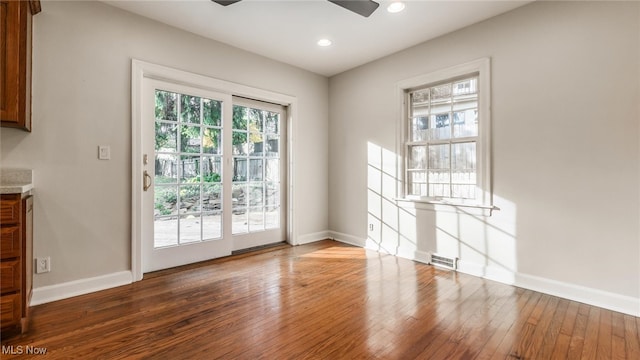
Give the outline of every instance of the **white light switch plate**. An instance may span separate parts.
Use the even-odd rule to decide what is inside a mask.
[[[110,146],[99,146],[98,149],[98,159],[103,160],[109,160],[110,158]]]

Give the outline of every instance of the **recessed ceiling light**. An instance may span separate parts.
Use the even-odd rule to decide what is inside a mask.
[[[403,2],[399,1],[392,1],[387,8],[387,11],[391,13],[397,13],[405,9],[405,5]]]
[[[323,47],[327,47],[331,45],[332,43],[332,41],[328,39],[324,38],[319,40],[318,39],[317,45]]]

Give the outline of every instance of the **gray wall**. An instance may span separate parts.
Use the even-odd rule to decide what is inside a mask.
[[[35,275],[34,286],[39,287],[130,270],[131,228],[131,57],[221,79],[298,97],[299,112],[295,123],[297,139],[295,145],[298,206],[296,217],[297,232],[300,236],[326,231],[328,224],[327,206],[328,194],[327,176],[328,80],[324,77],[213,41],[137,16],[98,2],[43,2],[43,11],[34,18],[33,103],[33,133],[29,134],[12,129],[1,129],[1,166],[34,168],[35,181],[34,256],[52,256],[51,273]],[[98,161],[97,145],[111,145],[111,161]]]
[[[329,173],[329,226],[336,238],[373,247],[396,254],[425,254],[432,252],[459,257],[462,271],[576,298],[604,291],[606,299],[620,300],[627,309],[638,303],[640,287],[639,175],[640,31],[640,4],[631,2],[537,2],[330,78]],[[380,196],[367,190],[372,181],[368,166],[382,156],[382,167],[394,169],[398,148],[396,133],[398,114],[396,82],[483,57],[492,57],[492,152],[494,204],[502,209],[489,217],[483,214],[406,209],[395,206],[395,184]],[[368,232],[368,224],[377,220],[374,232]]]

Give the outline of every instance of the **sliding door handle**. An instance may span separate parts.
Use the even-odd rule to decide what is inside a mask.
[[[145,169],[143,176],[143,190],[146,191],[151,187],[151,177]]]

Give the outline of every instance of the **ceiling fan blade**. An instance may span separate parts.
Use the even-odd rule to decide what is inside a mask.
[[[236,3],[242,0],[211,0],[214,2],[221,5],[226,6]]]
[[[371,0],[327,0],[333,3],[342,7],[358,14],[365,17],[369,17],[379,6],[379,3]]]

